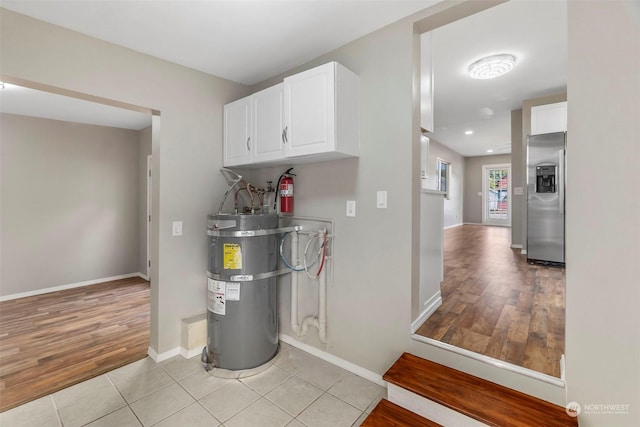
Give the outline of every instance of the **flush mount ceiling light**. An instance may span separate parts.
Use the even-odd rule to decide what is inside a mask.
[[[508,54],[500,54],[498,55],[494,55],[483,58],[471,64],[468,69],[470,76],[475,79],[491,79],[496,78],[512,70],[515,64],[515,56]]]
[[[465,130],[465,135],[471,135],[473,134],[473,130],[467,130],[466,132]]]

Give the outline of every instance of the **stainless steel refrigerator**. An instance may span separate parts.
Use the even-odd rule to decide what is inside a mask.
[[[527,259],[532,262],[543,262],[563,265],[565,261],[565,168],[566,136],[564,132],[528,136],[527,148]]]

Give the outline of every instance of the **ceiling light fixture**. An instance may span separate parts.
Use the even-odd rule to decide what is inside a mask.
[[[515,64],[515,56],[508,54],[500,54],[498,55],[494,55],[482,58],[470,65],[468,69],[470,77],[477,79],[491,79],[496,78],[512,70]]]
[[[465,135],[472,135],[473,133],[473,131],[471,130],[467,130],[466,132],[465,130]]]
[[[493,149],[489,149],[488,148],[487,153],[492,153],[495,151]]]

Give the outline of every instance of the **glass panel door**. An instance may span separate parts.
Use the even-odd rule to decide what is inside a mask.
[[[485,165],[483,168],[484,176],[483,189],[483,224],[495,225],[510,226],[511,222],[510,213],[511,209],[510,194],[510,165]]]

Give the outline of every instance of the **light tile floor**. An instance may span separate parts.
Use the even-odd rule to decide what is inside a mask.
[[[149,358],[139,361],[0,414],[0,427],[138,427],[142,426],[177,427],[223,426],[228,427],[339,427],[359,426],[381,398],[387,396],[384,388],[294,347],[281,343],[280,351],[271,367],[255,376],[239,379],[224,379],[212,376],[202,368],[199,358],[185,359],[179,356],[158,364]]]

